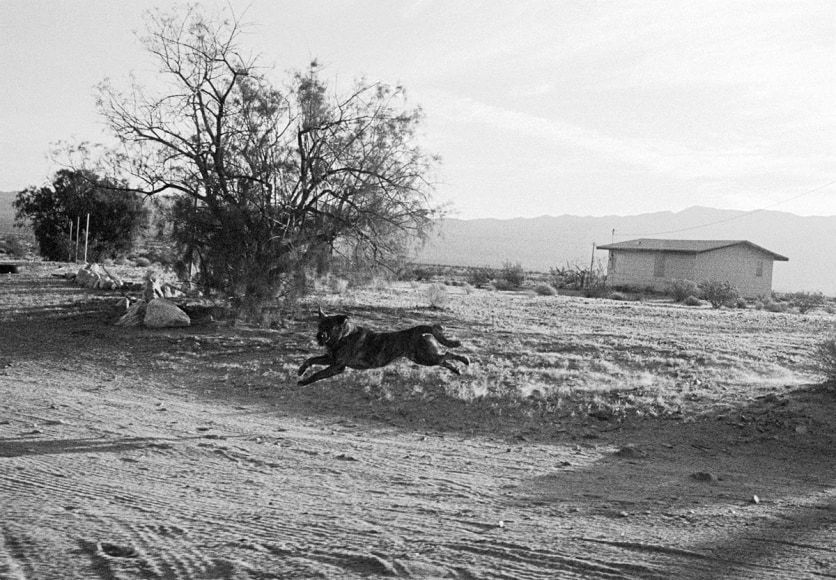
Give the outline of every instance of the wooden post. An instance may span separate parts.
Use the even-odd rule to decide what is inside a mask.
[[[85,233],[84,256],[84,263],[87,264],[88,241],[89,234],[90,216],[87,212],[86,225]]]
[[[69,235],[68,254],[68,262],[72,261],[72,248],[73,228],[73,224],[71,218],[69,219],[70,231]]]
[[[79,262],[78,261],[78,257],[80,238],[80,216],[77,216],[76,231],[75,257],[75,263]]]
[[[596,247],[596,243],[594,241],[592,244],[592,252],[589,272],[588,272],[586,288],[589,289],[591,288],[595,254]]]

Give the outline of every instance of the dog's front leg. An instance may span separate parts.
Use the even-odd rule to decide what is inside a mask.
[[[308,377],[299,381],[298,385],[307,385],[319,380],[331,377],[344,372],[346,365],[342,364],[333,364],[333,365],[314,373]]]
[[[332,357],[328,354],[324,354],[326,355],[322,355],[306,359],[300,366],[298,370],[298,376],[302,376],[309,367],[313,365],[331,365],[333,361]]]

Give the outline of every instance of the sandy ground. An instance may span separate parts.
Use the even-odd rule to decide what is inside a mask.
[[[311,321],[296,320],[279,332],[204,324],[177,330],[116,329],[115,297],[80,289],[40,271],[0,278],[0,579],[93,579],[442,578],[836,578],[836,395],[827,385],[795,384],[763,396],[741,398],[731,410],[701,415],[610,421],[578,416],[538,429],[476,403],[442,397],[383,400],[360,387],[358,374],[298,388],[292,370],[314,351]]]

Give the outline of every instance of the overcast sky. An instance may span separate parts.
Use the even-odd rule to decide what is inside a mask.
[[[245,42],[274,69],[270,74],[279,85],[288,69],[302,68],[314,57],[326,65],[326,75],[348,80],[359,76],[406,85],[411,102],[425,109],[424,142],[443,158],[438,200],[451,203],[458,218],[558,215],[623,215],[666,210],[678,211],[693,205],[746,210],[769,207],[802,215],[836,215],[836,4],[833,0],[751,1],[717,0],[602,1],[310,0],[207,1],[203,3],[232,9],[252,24]],[[102,126],[94,108],[93,86],[107,76],[123,87],[131,70],[143,77],[154,65],[136,39],[144,10],[170,2],[92,0],[0,0],[0,191],[44,184],[56,167],[46,158],[52,142],[68,139],[102,141]]]

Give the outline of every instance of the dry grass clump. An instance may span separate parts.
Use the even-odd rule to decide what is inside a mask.
[[[685,305],[694,307],[702,305],[702,301],[694,295],[690,295],[681,301]]]
[[[444,285],[438,284],[431,284],[426,291],[426,296],[431,308],[438,309],[442,309],[446,308],[449,302],[449,295],[447,290]]]
[[[553,296],[557,294],[557,290],[552,286],[548,284],[540,284],[534,287],[534,291],[537,295],[544,296]]]

